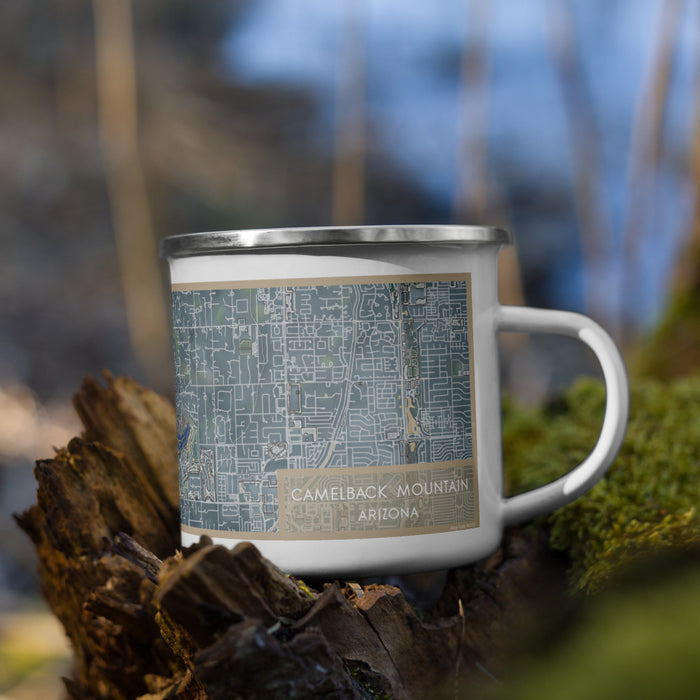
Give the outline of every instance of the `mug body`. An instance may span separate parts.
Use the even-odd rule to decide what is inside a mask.
[[[163,239],[162,251],[171,268],[178,449],[183,546],[193,544],[204,534],[229,547],[250,540],[281,569],[297,575],[368,575],[425,571],[461,565],[488,555],[499,546],[502,528],[501,410],[496,327],[498,249],[510,241],[508,232],[490,227],[422,227],[299,229],[191,234]]]

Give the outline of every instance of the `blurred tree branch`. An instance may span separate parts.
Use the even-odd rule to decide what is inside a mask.
[[[136,84],[131,6],[130,1],[93,0],[99,127],[108,189],[111,207],[130,336],[134,352],[155,386],[166,386],[169,381],[169,366],[162,361],[169,353],[168,322],[147,193],[142,169],[139,148]]]
[[[638,251],[647,228],[647,223],[654,194],[655,177],[659,169],[663,138],[663,130],[668,99],[668,94],[678,31],[684,0],[666,0],[659,4],[659,18],[654,48],[650,53],[649,62],[636,107],[632,129],[628,171],[628,189],[622,243],[621,312],[624,312],[625,300],[635,293],[635,289]]]
[[[341,31],[338,71],[335,121],[332,204],[332,221],[337,225],[363,224],[365,207],[366,116],[365,112],[366,90],[366,38],[367,4],[356,0],[345,0],[344,22]]]
[[[569,0],[553,0],[547,5],[552,59],[558,75],[568,122],[574,182],[575,205],[580,228],[580,238],[586,276],[584,280],[584,299],[587,312],[596,318],[603,319],[611,331],[616,332],[610,320],[605,318],[607,305],[603,296],[603,289],[593,278],[609,255],[610,243],[613,239],[611,224],[606,213],[600,188],[601,178],[601,157],[600,131],[592,106],[584,70],[579,53],[572,7]]]
[[[694,118],[694,131],[690,148],[691,156],[690,170],[693,180],[694,206],[694,213],[690,223],[688,242],[684,253],[680,256],[676,267],[672,289],[677,294],[686,294],[694,292],[700,298],[700,52],[698,52],[696,64],[696,76]],[[700,20],[700,8],[697,8],[698,19]]]
[[[666,380],[700,371],[700,58],[699,54],[696,75],[694,118],[695,127],[691,147],[691,169],[693,181],[694,211],[690,224],[688,239],[679,256],[672,277],[670,302],[661,321],[646,341],[640,344],[633,358],[635,369],[638,373]]]
[[[489,135],[490,89],[491,67],[488,36],[491,22],[492,4],[489,0],[464,0],[464,11],[466,34],[463,44],[460,67],[456,188],[453,195],[452,216],[455,221],[470,224],[502,225],[507,226],[505,209],[495,185],[491,180],[489,170]],[[504,304],[524,304],[524,296],[516,246],[506,247],[499,255],[499,297]],[[526,336],[504,336],[504,342],[507,348],[523,347],[526,342]]]
[[[465,15],[466,33],[461,58],[459,91],[457,184],[453,204],[454,219],[476,223],[484,223],[489,215],[488,158],[488,133],[490,97],[489,86],[491,71],[488,40],[491,9],[491,1],[465,0]]]

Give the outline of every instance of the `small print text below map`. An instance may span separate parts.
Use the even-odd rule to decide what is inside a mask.
[[[291,538],[302,536],[372,536],[372,530],[383,536],[475,527],[478,523],[472,392],[471,292],[469,275],[424,275],[419,278],[407,277],[269,281],[174,286],[173,311],[182,528],[241,538]]]

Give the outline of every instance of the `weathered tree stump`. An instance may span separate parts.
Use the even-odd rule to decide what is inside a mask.
[[[37,547],[43,594],[64,627],[75,652],[75,671],[65,684],[70,698],[373,698],[385,696],[400,698],[453,697],[504,662],[515,624],[522,610],[540,596],[544,571],[554,570],[559,581],[563,565],[551,557],[541,531],[510,531],[500,552],[484,562],[450,572],[438,603],[421,610],[413,607],[399,587],[359,582],[313,582],[315,588],[282,573],[250,544],[241,544],[232,551],[205,541],[180,552],[175,417],[172,404],[129,379],[105,375],[106,385],[87,377],[73,402],[86,430],[50,459],[36,462],[37,503],[16,519]]]

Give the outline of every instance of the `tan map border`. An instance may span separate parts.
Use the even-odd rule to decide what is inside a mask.
[[[472,471],[472,491],[474,495],[474,520],[446,525],[422,527],[401,527],[378,529],[373,531],[359,530],[301,533],[288,533],[284,531],[277,533],[283,539],[334,539],[401,536],[417,534],[426,534],[479,527],[478,494],[478,479],[474,459],[382,466],[356,467],[344,467],[339,470],[343,475],[362,474],[406,473],[420,471],[431,471],[441,469],[457,469],[463,467],[470,467]],[[280,490],[287,491],[286,479],[298,476],[314,476],[319,472],[318,468],[307,468],[290,470],[277,470],[278,488],[278,521],[280,525],[286,520],[286,498],[280,497]],[[376,506],[381,507],[378,501]]]
[[[329,533],[322,532],[283,534],[275,532],[266,533],[226,531],[192,527],[193,526],[181,525],[182,532],[198,536],[205,535],[214,538],[248,541],[263,540],[290,541],[310,540],[314,541],[323,540],[366,539],[384,538],[430,534],[435,534],[479,528],[479,522],[470,521],[463,523],[456,523],[450,526],[441,526],[406,528],[397,528],[382,530],[367,531],[363,530],[345,531],[340,531]]]
[[[382,466],[332,468],[347,474],[388,473],[402,473],[425,470],[429,471],[447,468],[472,467],[472,491],[474,495],[474,505],[475,511],[474,520],[443,525],[418,527],[390,528],[371,530],[354,530],[325,532],[317,531],[305,533],[271,532],[266,533],[256,532],[226,531],[193,527],[182,524],[182,531],[195,535],[205,535],[227,539],[254,540],[280,540],[284,541],[358,539],[406,536],[425,534],[433,534],[479,528],[479,502],[478,475],[474,459]],[[287,476],[302,476],[306,474],[312,476],[319,472],[317,468],[294,470],[277,470],[278,482],[278,495],[281,487],[286,488],[284,481]],[[283,522],[286,512],[284,499],[278,497],[279,518],[278,522]]]
[[[395,283],[410,283],[440,281],[467,281],[471,300],[471,273],[413,273],[398,275],[379,275],[339,277],[311,277],[283,279],[270,279],[177,283],[172,284],[172,291],[204,291],[228,289],[248,289],[286,287],[344,285]],[[471,319],[471,304],[467,312]]]
[[[376,275],[364,276],[245,280],[186,283],[174,283],[171,291],[203,291],[227,289],[246,289],[311,286],[431,282],[436,281],[465,281],[467,288],[467,312],[472,446],[472,458],[467,460],[382,466],[378,467],[347,467],[337,468],[357,473],[378,472],[398,472],[408,470],[439,468],[451,465],[472,466],[475,516],[473,521],[430,527],[399,528],[371,531],[342,531],[329,533],[315,532],[311,533],[245,532],[200,528],[181,524],[182,531],[194,535],[205,535],[227,539],[254,540],[314,540],[359,539],[428,534],[478,528],[480,521],[476,427],[475,385],[471,273],[412,273],[400,275]],[[279,486],[278,482],[278,507],[282,515],[284,506],[279,496]],[[297,474],[306,470],[294,470]],[[278,470],[278,477],[283,470]]]

